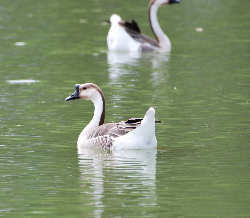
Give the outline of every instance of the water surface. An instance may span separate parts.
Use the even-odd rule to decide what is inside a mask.
[[[36,1],[24,0],[22,1],[1,1],[0,6],[1,51],[0,56],[1,75],[0,86],[0,119],[1,123],[0,144],[1,153],[0,188],[0,216],[9,217],[25,216],[62,217],[181,217],[189,216],[230,217],[248,217],[250,213],[249,206],[249,108],[249,69],[249,1],[218,1],[192,0],[161,8],[159,12],[160,23],[172,41],[172,54],[120,54],[107,52],[106,37],[109,26],[103,21],[108,19],[112,13],[120,14],[125,20],[136,19],[144,33],[152,36],[147,19],[147,1],[77,1],[54,0]],[[99,85],[105,93],[107,109],[106,122],[114,122],[134,117],[142,117],[149,107],[153,106],[156,110],[156,119],[163,121],[155,127],[158,144],[157,149],[148,151],[103,151],[95,150],[77,151],[76,145],[77,137],[92,117],[93,109],[91,102],[79,101],[64,102],[64,99],[73,92],[75,83],[93,82]]]

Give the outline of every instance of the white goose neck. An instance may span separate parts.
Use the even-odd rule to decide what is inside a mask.
[[[85,127],[82,133],[82,134],[87,135],[93,130],[100,125],[102,125],[104,121],[105,115],[105,101],[102,95],[100,94],[96,95],[90,100],[94,103],[94,108],[95,108],[93,117],[89,124]]]
[[[151,26],[153,32],[162,50],[167,51],[169,52],[171,49],[171,44],[169,39],[164,33],[162,29],[159,24],[157,16],[157,12],[160,5],[155,5],[153,4],[149,6],[149,19]]]
[[[102,125],[104,121],[105,115],[105,101],[103,97],[99,94],[100,95],[96,95],[94,99],[92,99],[92,101],[94,104],[95,109],[93,119],[92,117],[91,123],[94,120],[97,124],[97,126]],[[103,118],[101,117],[104,116]]]

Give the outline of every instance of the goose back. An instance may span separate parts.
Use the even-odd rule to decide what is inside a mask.
[[[124,21],[119,22],[119,23],[134,40],[140,43],[141,43],[141,51],[152,51],[158,48],[160,49],[159,43],[153,39],[141,33],[140,29],[136,21],[134,20],[130,21],[132,22]]]
[[[110,147],[113,145],[113,142],[115,138],[123,136],[128,133],[134,130],[138,126],[142,123],[141,122],[142,118],[132,118],[126,121],[122,121],[118,123],[109,123],[99,126],[89,133],[89,134],[86,138],[87,142],[89,146]]]

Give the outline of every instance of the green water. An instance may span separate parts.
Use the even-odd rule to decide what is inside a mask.
[[[248,1],[191,0],[161,8],[159,12],[159,21],[172,42],[172,55],[154,54],[115,54],[107,52],[106,37],[110,25],[103,23],[113,12],[121,15],[123,19],[136,19],[144,33],[152,36],[147,21],[147,1],[120,1],[108,0],[104,1],[54,0],[33,1],[29,0],[16,1],[2,0],[0,4],[0,121],[1,125],[0,140],[0,216],[9,217],[185,217],[250,217],[249,157],[250,131],[249,103],[250,39],[250,17]],[[91,102],[79,101],[65,102],[64,99],[74,91],[74,83],[94,82],[99,85],[105,93],[107,110],[106,122],[114,122],[134,117],[142,117],[150,105],[156,109],[156,118],[163,122],[156,126],[158,145],[157,150],[104,152],[89,150],[78,152],[76,145],[77,137],[92,117],[93,109]]]

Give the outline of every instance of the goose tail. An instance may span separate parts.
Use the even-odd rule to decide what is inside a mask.
[[[152,107],[149,108],[149,109],[144,116],[144,117],[142,121],[141,125],[150,125],[155,126],[155,109]]]
[[[136,129],[121,137],[119,137],[114,140],[113,149],[119,148],[124,149],[146,149],[155,148],[157,145],[157,141],[155,135],[155,111],[153,107],[151,107],[146,113],[144,116],[143,120],[141,121],[141,125],[139,125]]]
[[[137,131],[138,136],[140,136],[143,142],[144,140],[145,142],[145,144],[154,144],[156,143],[155,132],[155,110],[152,106],[146,113],[142,121],[140,126],[137,129],[138,133]],[[154,145],[153,147],[155,147]]]
[[[140,126],[137,129],[138,138],[140,138],[140,140],[142,143],[143,144],[139,147],[142,148],[155,148],[157,144],[157,141],[155,135],[155,110],[152,106],[145,114]]]

